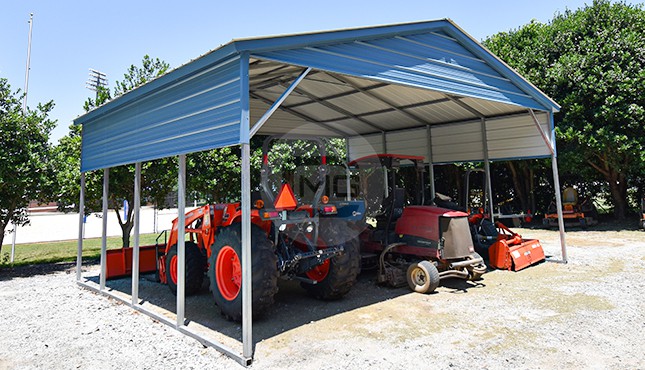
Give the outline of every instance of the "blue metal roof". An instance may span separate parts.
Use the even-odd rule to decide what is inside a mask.
[[[291,130],[305,123],[314,123],[322,135],[350,136],[415,126],[422,123],[437,124],[474,118],[472,109],[462,109],[467,99],[475,100],[481,116],[511,114],[531,109],[549,112],[559,111],[559,106],[482,46],[449,20],[434,21],[283,36],[235,40],[76,119],[75,124],[83,124],[82,172],[91,170],[248,142],[249,121],[273,101],[306,66],[318,73],[310,75],[281,108],[282,121],[266,131]],[[394,102],[408,93],[409,100],[422,100],[409,105]],[[431,113],[427,107],[432,104],[437,113]]]

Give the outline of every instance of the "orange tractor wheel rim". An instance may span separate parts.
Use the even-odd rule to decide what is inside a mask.
[[[178,258],[175,254],[171,259],[170,264],[170,271],[169,271],[172,282],[176,285],[178,280],[177,273],[177,262]]]
[[[216,279],[219,291],[225,299],[230,301],[236,298],[240,292],[242,281],[242,275],[241,264],[238,255],[232,247],[228,246],[224,246],[220,251],[217,257],[215,268]]]
[[[330,260],[328,259],[322,264],[317,266],[306,272],[306,276],[310,279],[315,281],[320,282],[325,279],[329,272],[330,264]]]

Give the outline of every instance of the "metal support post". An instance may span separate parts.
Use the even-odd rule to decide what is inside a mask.
[[[491,222],[495,223],[494,222],[494,210],[493,203],[492,188],[490,170],[490,164],[488,150],[487,140],[486,123],[485,118],[481,118],[481,123],[482,139],[484,158],[485,177],[486,183],[486,192],[488,196],[489,210]]]
[[[346,200],[349,201],[351,200],[351,172],[348,166],[346,169]],[[349,138],[345,138],[345,146],[346,154],[345,163],[350,163],[350,151]]]
[[[140,198],[141,182],[141,163],[137,162],[135,165],[134,192],[134,200],[132,205],[134,213],[134,239],[132,265],[132,305],[137,305],[138,303],[139,292],[140,252],[140,206],[141,202]]]
[[[154,233],[158,233],[158,220],[157,222],[158,216],[158,211],[156,205],[156,203],[153,207],[153,231]]]
[[[109,168],[105,168],[104,171],[103,187],[102,210],[102,239],[101,246],[100,263],[101,267],[100,278],[100,289],[101,291],[105,289],[107,268],[106,266],[107,262],[106,258],[107,242],[108,201],[109,187]]]
[[[178,221],[177,226],[178,230],[177,249],[177,299],[176,303],[177,309],[177,320],[176,324],[177,328],[184,326],[185,320],[185,269],[186,271],[185,260],[185,200],[186,178],[185,174],[186,160],[185,154],[179,155],[178,182]]]
[[[564,227],[563,213],[562,208],[562,203],[560,189],[559,175],[558,173],[557,158],[555,154],[552,154],[552,166],[554,182],[555,193],[556,199],[556,205],[558,217],[558,222],[560,238],[562,255],[562,262],[567,263],[568,261],[566,246]]]
[[[435,197],[435,183],[434,172],[433,159],[432,140],[431,129],[430,125],[426,125],[427,143],[427,153],[429,164],[429,173],[430,195],[430,202],[433,202]]]
[[[550,126],[552,131],[550,141],[532,109],[529,109],[529,113],[535,124],[538,131],[541,135],[550,152],[552,161],[552,169],[553,173],[557,212],[562,256],[562,262],[567,263],[568,261],[566,247],[566,242],[562,206],[558,168],[557,162],[556,141],[553,117],[553,113],[548,114]]]
[[[551,150],[552,166],[554,180],[554,184],[556,200],[556,205],[558,216],[558,222],[562,256],[562,262],[567,264],[568,260],[566,246],[565,229],[563,215],[563,209],[560,189],[561,189],[558,170],[556,144],[556,137],[553,118],[553,113],[549,113],[549,118],[551,130],[551,139],[550,146]]]
[[[244,142],[241,146],[242,159],[241,168],[241,205],[242,215],[241,219],[242,227],[242,307],[242,333],[243,357],[251,358],[253,354],[252,331],[252,280],[251,237],[251,216],[250,181],[250,145]]]
[[[81,278],[82,254],[83,247],[84,229],[84,217],[85,189],[85,173],[81,171],[80,178],[80,184],[79,207],[79,224],[78,245],[77,258],[76,275],[76,279],[78,282]]]

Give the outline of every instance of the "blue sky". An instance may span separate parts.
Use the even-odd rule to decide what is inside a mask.
[[[68,127],[77,116],[83,113],[83,102],[94,93],[84,86],[91,68],[107,73],[111,88],[116,80],[123,80],[123,75],[131,64],[138,65],[145,54],[167,61],[173,69],[233,39],[240,38],[315,31],[449,18],[479,41],[498,32],[518,28],[534,19],[547,23],[555,13],[578,9],[593,0],[493,1],[421,1],[343,1],[331,0],[316,2],[290,1],[234,2],[184,0],[180,1],[158,1],[118,0],[104,1],[0,0],[0,77],[8,79],[14,90],[24,88],[30,13],[34,13],[34,19],[28,97],[28,106],[35,107],[38,102],[55,101],[56,105],[50,117],[59,121],[50,141],[55,143],[68,132]]]

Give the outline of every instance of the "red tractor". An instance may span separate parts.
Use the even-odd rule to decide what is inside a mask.
[[[442,278],[454,277],[478,281],[487,268],[482,259],[474,250],[470,232],[467,213],[425,204],[424,187],[424,170],[423,157],[391,154],[379,154],[356,159],[349,164],[358,168],[363,196],[367,201],[367,216],[372,218],[372,224],[361,235],[361,249],[366,260],[371,256],[377,259],[379,282],[395,286],[401,286],[407,283],[412,290],[423,293],[429,293],[437,288]],[[417,184],[411,193],[407,192],[401,180]]]
[[[302,140],[302,137],[270,137],[264,142],[260,192],[251,196],[254,206],[251,212],[252,289],[253,315],[260,315],[270,307],[278,290],[277,278],[299,280],[307,292],[319,299],[337,299],[348,293],[355,281],[360,269],[360,254],[358,241],[348,225],[364,217],[364,201],[343,201],[331,202],[324,192],[328,191],[325,146],[321,139],[307,137],[306,141],[314,143],[320,154],[320,163],[314,167],[316,172],[308,171],[309,179],[307,183],[312,193],[312,200],[306,203],[297,197],[289,183],[277,179],[269,163],[269,150],[272,143],[277,140],[287,141]],[[189,240],[185,242],[186,263],[185,282],[186,295],[200,291],[205,275],[209,278],[212,295],[223,315],[232,320],[241,321],[241,288],[242,280],[241,257],[241,215],[240,203],[206,205],[186,213],[186,231]],[[157,246],[157,269],[159,280],[170,287],[171,291],[176,294],[177,284],[177,256],[178,220],[174,220],[166,245]],[[146,263],[142,253],[142,266]]]

